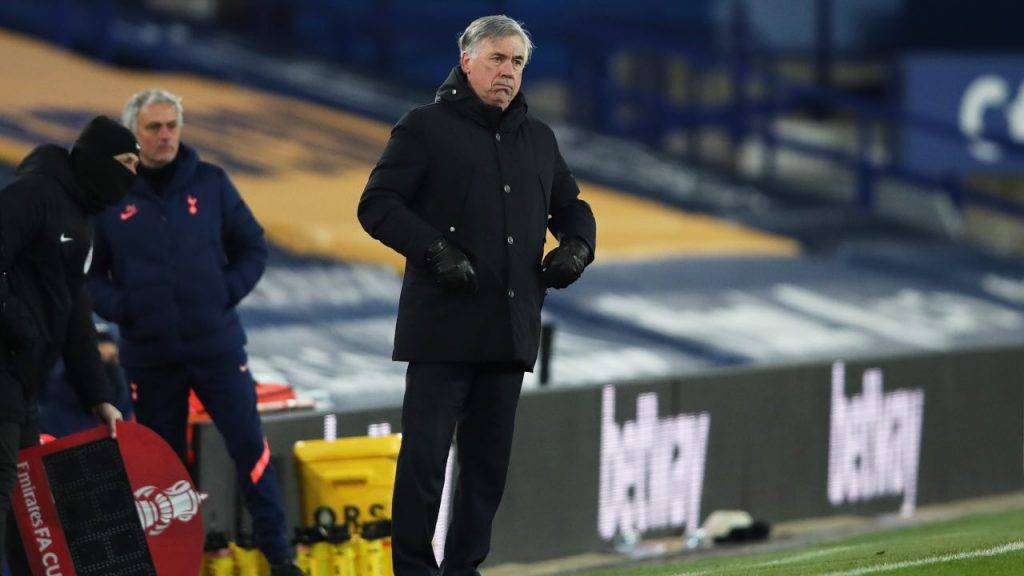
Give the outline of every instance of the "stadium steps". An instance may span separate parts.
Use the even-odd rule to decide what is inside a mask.
[[[735,365],[793,363],[917,351],[1020,343],[1024,334],[1023,267],[1019,261],[987,255],[824,201],[771,193],[679,162],[639,145],[556,124],[562,149],[598,212],[602,235],[598,261],[574,289],[551,294],[544,318],[556,327],[552,376],[558,386],[587,386],[611,381],[696,373]],[[389,360],[400,278],[394,271],[399,259],[364,235],[354,220],[355,204],[369,169],[387,138],[388,124],[344,94],[370,92],[371,83],[336,94],[326,88],[306,101],[190,74],[142,72],[111,68],[18,35],[0,32],[0,48],[12,69],[6,80],[16,87],[0,97],[0,152],[9,165],[41,141],[69,142],[84,121],[95,113],[115,114],[125,95],[156,84],[186,95],[188,138],[206,157],[226,167],[276,242],[266,276],[240,309],[249,330],[253,372],[269,380],[285,380],[344,407],[391,405],[400,402],[404,367]],[[177,63],[188,68],[198,54],[213,54],[215,45],[192,41]],[[278,61],[247,53],[252,68],[286,68]],[[281,93],[304,94],[303,82],[274,88]],[[337,72],[306,68],[307,79]],[[337,97],[331,108],[312,102]],[[536,375],[529,375],[526,388],[539,386]]]

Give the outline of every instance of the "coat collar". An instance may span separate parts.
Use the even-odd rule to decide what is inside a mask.
[[[193,149],[182,142],[179,147],[178,156],[176,159],[177,167],[174,174],[165,189],[165,195],[170,195],[182,188],[192,179],[198,165],[199,159],[198,153]],[[142,191],[152,195],[156,194],[149,182],[143,177],[139,177],[136,181],[134,191]]]
[[[435,102],[449,106],[459,114],[468,118],[488,129],[506,133],[515,131],[525,118],[528,108],[524,95],[521,90],[503,112],[500,107],[487,105],[475,94],[459,66],[455,66],[445,81],[439,88],[435,97]]]

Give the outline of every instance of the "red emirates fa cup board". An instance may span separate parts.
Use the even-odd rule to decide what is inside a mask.
[[[21,451],[17,465],[17,480],[11,503],[34,576],[131,576],[196,575],[201,571],[203,528],[200,505],[205,496],[197,492],[177,455],[157,434],[142,425],[118,422],[116,439],[111,439],[106,425]]]

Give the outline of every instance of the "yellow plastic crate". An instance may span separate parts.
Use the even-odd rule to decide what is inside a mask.
[[[333,510],[338,524],[346,523],[358,526],[367,521],[391,518],[391,502],[397,462],[401,441],[401,433],[386,436],[345,438],[334,440],[314,440],[297,442],[294,448],[300,479],[303,524],[310,525],[315,523],[315,510],[325,506]]]

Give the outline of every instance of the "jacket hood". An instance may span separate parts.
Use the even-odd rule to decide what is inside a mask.
[[[54,178],[67,190],[74,196],[81,193],[77,189],[70,163],[68,150],[59,146],[51,144],[37,146],[16,168],[16,174],[20,176],[27,175],[39,175]]]
[[[450,106],[461,114],[490,129],[502,132],[513,132],[521,123],[526,115],[528,108],[524,95],[521,90],[504,111],[499,107],[486,104],[477,96],[470,85],[464,72],[456,65],[436,92],[435,103],[442,103]]]
[[[35,175],[55,179],[64,190],[82,207],[88,209],[89,203],[84,191],[77,185],[71,165],[69,150],[53,144],[46,144],[37,147],[16,167],[16,174],[20,176]]]

